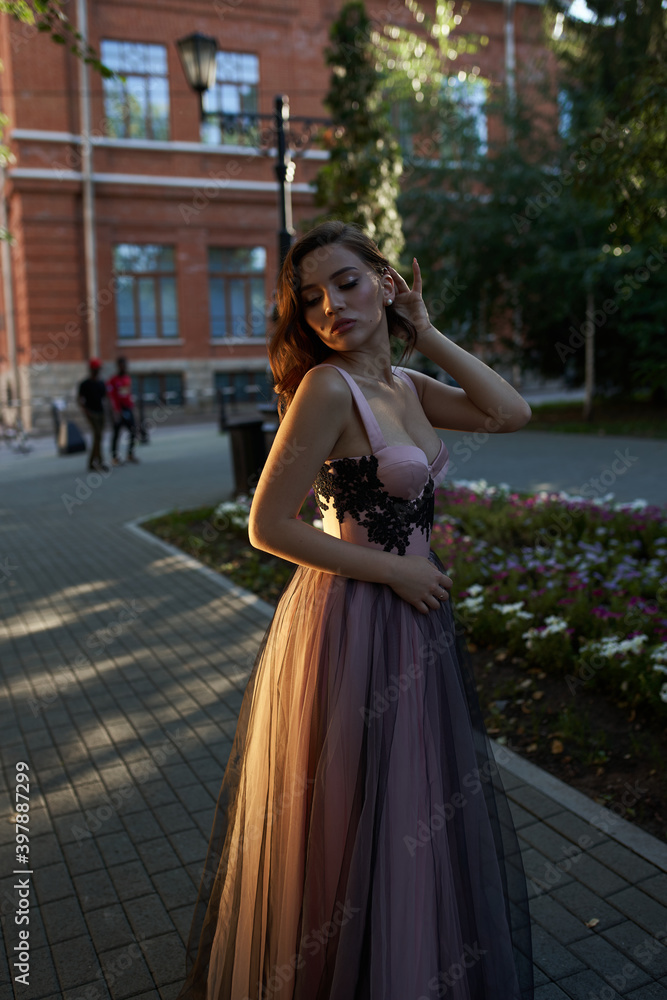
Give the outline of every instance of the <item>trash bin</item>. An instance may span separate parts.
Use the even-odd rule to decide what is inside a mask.
[[[252,417],[229,417],[226,422],[226,428],[229,433],[231,443],[235,483],[234,490],[236,495],[242,494],[246,495],[257,483],[266,458],[265,444],[262,417]]]
[[[85,452],[87,448],[85,440],[75,421],[67,420],[64,414],[66,403],[64,399],[54,399],[51,406],[54,423],[54,430],[58,455],[64,455]]]
[[[278,416],[277,403],[267,403],[259,404],[257,408],[264,415],[263,420],[263,429],[265,445],[265,452],[267,457],[271,449],[277,431],[279,426],[279,418]]]

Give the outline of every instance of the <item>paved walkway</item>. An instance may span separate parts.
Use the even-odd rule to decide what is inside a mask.
[[[176,997],[184,974],[184,947],[217,796],[247,677],[267,621],[266,607],[127,524],[160,509],[210,504],[226,496],[231,480],[227,441],[210,427],[161,428],[150,446],[138,450],[142,465],[114,469],[108,479],[86,483],[83,455],[59,458],[45,450],[24,456],[5,454],[0,463],[0,645],[2,717],[3,815],[10,815],[17,761],[30,766],[30,874],[14,875],[14,827],[1,826],[0,900],[5,946],[0,956],[0,998],[31,1000]],[[537,1000],[658,1000],[667,996],[667,950],[658,940],[667,937],[667,847],[496,744],[524,851],[534,925]],[[20,929],[13,914],[29,903],[30,985],[13,984]],[[528,469],[546,443],[521,432],[497,442],[503,454],[512,438]],[[588,439],[590,468],[603,459],[611,440]],[[556,479],[559,473],[560,436],[548,440]],[[654,468],[662,443],[647,444],[647,467]],[[27,879],[29,894],[23,902],[15,885]],[[490,468],[496,441],[485,446]]]

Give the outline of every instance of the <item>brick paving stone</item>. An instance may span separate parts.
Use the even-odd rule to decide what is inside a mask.
[[[180,991],[180,985],[176,982],[175,984],[171,984],[161,987],[159,991],[160,1000],[177,1000],[178,994]]]
[[[551,982],[551,979],[538,967],[533,965],[533,976],[534,986],[537,987]]]
[[[195,825],[190,813],[179,802],[161,807],[156,812],[157,819],[166,834],[181,832],[192,830]]]
[[[180,863],[178,857],[169,844],[165,836],[152,841],[148,841],[137,845],[137,849],[145,867],[151,876],[159,872],[176,869]]]
[[[613,840],[606,840],[605,842],[594,846],[590,850],[590,854],[629,882],[636,883],[658,874],[659,870],[634,852]]]
[[[608,897],[608,901],[626,916],[649,932],[655,932],[658,928],[664,933],[667,926],[667,908],[656,901],[636,887],[631,887]]]
[[[91,997],[95,1000],[112,1000],[111,995],[102,977],[98,977],[88,983],[83,983],[79,986],[72,989],[65,990],[58,996],[58,1000],[86,1000]]]
[[[599,920],[595,930],[599,931],[624,921],[625,917],[621,912],[601,899],[594,893],[580,883],[572,882],[570,884],[558,886],[552,892],[553,898],[576,916],[585,924],[595,918]]]
[[[528,812],[515,802],[508,800],[514,826],[516,830],[522,829],[527,826],[535,824],[535,816],[531,813]]]
[[[667,1000],[667,988],[663,985],[659,983],[652,983],[626,994],[626,1000]]]
[[[174,870],[153,874],[152,880],[159,895],[167,910],[179,905],[183,905],[190,900],[192,905],[196,902],[197,892],[192,880],[181,866]]]
[[[136,938],[127,920],[122,906],[118,904],[90,911],[86,915],[86,920],[88,931],[92,939],[98,954],[108,949],[132,943]]]
[[[183,972],[184,964],[183,944],[179,935],[175,931],[165,935],[151,938],[150,945],[146,950],[145,955],[146,961],[153,975],[154,981],[158,987],[182,980],[184,976]]]
[[[568,1000],[568,994],[564,993],[560,987],[553,983],[540,986],[535,989],[534,996],[535,1000]]]
[[[31,953],[29,984],[30,1000],[39,1000],[52,994],[59,997],[61,993],[56,968],[53,961],[50,949],[38,949]],[[15,984],[16,996],[21,997],[17,990],[21,988],[21,984]],[[17,970],[12,970],[12,980],[17,972]]]
[[[64,855],[59,842],[54,833],[49,833],[36,837],[32,837],[30,841],[30,853],[34,864],[39,864],[40,867],[63,862]]]
[[[567,885],[573,881],[572,876],[561,867],[557,867],[552,861],[532,848],[524,845],[521,840],[521,834],[519,834],[519,842],[521,849],[522,860],[528,884],[534,895],[538,895],[544,892],[552,892],[556,887]]]
[[[571,950],[564,947],[551,935],[538,925],[534,925],[532,930],[533,948],[533,957],[534,963],[553,979],[560,979],[567,975],[586,968],[585,963],[575,956]]]
[[[107,866],[112,866],[120,863],[137,861],[138,857],[136,849],[126,831],[96,836],[96,845]]]
[[[99,961],[90,939],[86,934],[65,942],[52,945],[51,952],[60,984],[63,989],[74,988],[84,982],[88,982],[93,980],[99,967]]]
[[[169,915],[181,938],[184,945],[187,944],[193,916],[193,909],[190,905],[185,907],[175,908],[170,910]]]
[[[50,903],[40,905],[40,912],[46,928],[47,937],[52,944],[58,943],[87,935],[87,928],[79,902],[75,896]]]
[[[151,891],[151,882],[140,859],[135,862],[125,862],[107,869],[109,875],[120,899],[124,901],[133,899]]]
[[[629,887],[629,883],[604,865],[600,864],[597,860],[583,853],[572,859],[572,866],[571,871],[574,878],[583,883],[597,893],[605,897]]]
[[[124,1000],[144,991],[154,988],[155,983],[146,963],[144,953],[144,947],[150,947],[150,941],[142,942],[135,941],[129,945],[105,950],[99,957],[109,991],[114,1000]]]
[[[98,870],[104,867],[104,863],[91,835],[90,839],[83,840],[78,843],[63,845],[63,853],[70,872],[73,876]]]
[[[559,980],[558,985],[571,1000],[621,1000],[621,995],[592,970],[587,970]]]
[[[168,839],[181,860],[185,864],[204,860],[206,856],[208,841],[196,828],[172,834]]]
[[[125,813],[123,820],[125,828],[135,844],[139,843],[146,840],[151,840],[163,836],[163,832],[153,813],[146,809],[143,803],[141,810],[133,813]]]
[[[99,907],[112,905],[118,901],[118,896],[111,880],[105,869],[77,876],[73,879],[82,910],[85,912]]]
[[[636,887],[642,891],[647,893],[663,905],[667,905],[667,873],[660,873],[636,883]],[[667,933],[667,927],[664,932]]]
[[[200,811],[207,808],[213,808],[216,800],[206,788],[194,782],[190,787],[181,787],[175,790],[182,804],[189,814]]]
[[[592,940],[576,942],[570,945],[570,950],[577,955],[612,986],[618,991],[622,993],[633,986],[640,986],[654,979],[648,973],[632,962],[620,951],[607,940],[600,935],[595,935]]]
[[[587,941],[594,936],[594,932],[585,926],[585,924],[557,902],[553,896],[546,894],[530,899],[530,911],[532,919],[536,921],[562,944],[569,945],[575,941]]]
[[[168,912],[151,884],[151,891],[149,895],[130,900],[125,908],[126,915],[134,933],[138,936],[159,935],[173,931],[174,926],[173,918],[173,911]],[[189,911],[191,916],[193,911],[192,905],[184,908]]]
[[[646,970],[655,978],[667,975],[667,948],[651,934],[647,932],[634,923],[628,921],[602,931],[604,937],[616,947],[621,950],[634,962]]]
[[[65,898],[73,894],[72,880],[67,867],[62,861],[54,865],[41,867],[35,870],[32,881],[35,892],[40,905],[44,904],[53,900]]]

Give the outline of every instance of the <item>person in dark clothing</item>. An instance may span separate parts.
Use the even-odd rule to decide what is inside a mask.
[[[90,375],[80,383],[78,390],[78,401],[91,427],[93,436],[92,445],[88,465],[88,470],[95,470],[108,471],[108,467],[103,461],[101,451],[102,436],[105,422],[104,403],[107,394],[105,382],[99,375],[101,367],[101,362],[95,358],[89,360]]]
[[[112,409],[114,428],[112,440],[112,465],[121,465],[118,455],[118,439],[123,425],[128,429],[130,436],[128,447],[127,461],[134,463],[140,462],[134,453],[136,434],[136,426],[131,388],[131,379],[127,371],[127,363],[125,357],[118,357],[117,362],[117,373],[107,383],[107,390]]]

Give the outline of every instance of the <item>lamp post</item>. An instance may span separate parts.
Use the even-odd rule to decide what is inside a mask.
[[[253,112],[236,115],[217,110],[205,111],[203,94],[216,83],[216,57],[218,46],[215,38],[196,32],[176,42],[185,75],[189,86],[199,94],[200,122],[217,121],[222,129],[237,131],[249,123],[256,132],[261,150],[268,154],[271,140],[275,137],[277,159],[275,170],[279,188],[279,222],[278,243],[279,261],[281,266],[290,247],[294,233],[292,221],[291,184],[294,178],[295,166],[288,137],[292,138],[292,122],[304,122],[304,126],[297,138],[296,145],[303,148],[311,138],[310,125],[332,125],[329,119],[299,116],[290,117],[289,98],[285,95],[275,96],[273,114],[262,114]],[[269,120],[271,127],[265,130],[258,129],[262,120]]]

